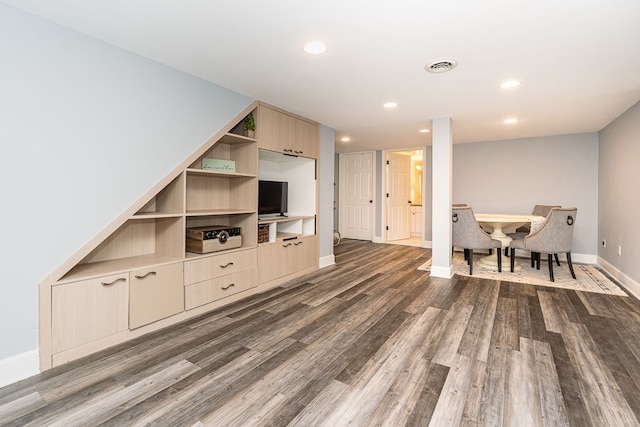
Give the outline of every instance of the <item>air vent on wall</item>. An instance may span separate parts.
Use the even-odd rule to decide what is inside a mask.
[[[458,62],[452,58],[440,58],[432,61],[424,67],[426,71],[434,73],[441,73],[449,71],[457,66]]]

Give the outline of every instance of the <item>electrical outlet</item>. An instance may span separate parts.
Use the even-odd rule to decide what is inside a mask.
[[[606,247],[606,239],[602,240],[602,245],[605,249]]]
[[[621,245],[618,245],[618,255],[621,256],[622,254],[622,249]]]

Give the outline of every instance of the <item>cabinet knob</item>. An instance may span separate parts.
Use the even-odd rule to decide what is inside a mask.
[[[294,245],[296,246],[301,244],[304,242],[298,241],[300,242],[295,242]]]
[[[226,290],[230,288],[236,286],[234,285],[236,284],[232,283],[226,286],[221,286],[221,290]]]
[[[227,264],[223,265],[219,265],[220,268],[224,269],[230,266],[232,266],[235,264],[232,262],[228,262]]]

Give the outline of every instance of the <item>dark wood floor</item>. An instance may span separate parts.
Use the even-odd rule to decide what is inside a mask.
[[[501,425],[524,426],[637,426],[640,413],[640,304],[633,298],[460,277],[449,280],[428,277],[426,273],[415,269],[430,256],[426,249],[344,240],[336,249],[336,264],[312,275],[216,311],[208,315],[0,389],[0,425],[81,425],[244,426],[261,425],[330,426],[363,425],[414,426]]]

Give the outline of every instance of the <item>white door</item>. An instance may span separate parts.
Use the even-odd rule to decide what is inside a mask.
[[[387,204],[387,241],[406,239],[410,238],[411,225],[411,157],[407,155],[392,153],[387,153],[387,174],[386,172],[387,190],[386,198]]]
[[[364,240],[372,240],[373,212],[373,153],[363,153],[341,154],[339,163],[340,173],[340,213],[339,230],[343,238],[348,238]]]

